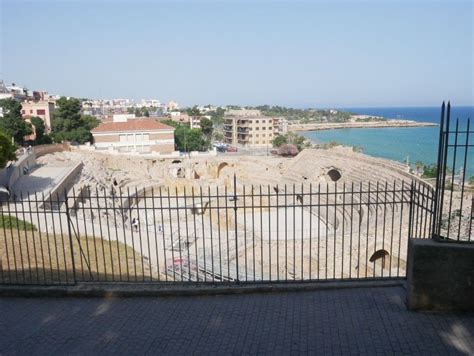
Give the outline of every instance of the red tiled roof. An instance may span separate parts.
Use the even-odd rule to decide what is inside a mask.
[[[100,124],[95,128],[91,130],[92,133],[113,132],[119,132],[142,131],[170,130],[174,130],[174,128],[170,126],[164,124],[153,119],[130,119],[125,122],[104,122]]]

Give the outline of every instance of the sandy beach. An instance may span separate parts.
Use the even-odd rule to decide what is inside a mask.
[[[355,128],[380,128],[403,127],[429,127],[438,126],[437,124],[428,122],[420,122],[408,120],[386,120],[384,121],[358,122],[328,123],[320,123],[298,124],[289,125],[288,128],[289,131],[315,131],[336,129]]]

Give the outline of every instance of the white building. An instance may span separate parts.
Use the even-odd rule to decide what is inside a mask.
[[[102,123],[91,131],[94,141],[94,145],[97,150],[106,150],[120,152],[124,153],[128,152],[151,153],[171,153],[175,151],[174,138],[174,128],[164,124],[154,119],[146,118],[136,118],[123,121],[118,121]]]
[[[200,124],[202,119],[206,118],[207,119],[211,120],[211,116],[209,115],[203,115],[201,116],[194,116],[190,117],[189,124],[190,122],[190,127],[191,129],[196,128],[201,128],[201,126]]]

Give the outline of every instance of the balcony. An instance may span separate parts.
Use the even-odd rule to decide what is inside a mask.
[[[233,127],[232,125],[228,125],[224,124],[223,129],[224,132],[231,132],[233,131]]]

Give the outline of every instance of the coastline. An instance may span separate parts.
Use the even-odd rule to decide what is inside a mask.
[[[288,131],[298,132],[299,131],[316,131],[337,129],[356,128],[384,128],[417,127],[431,127],[438,126],[438,124],[429,122],[420,122],[408,120],[388,120],[384,121],[360,122],[329,123],[320,123],[302,124],[288,125]]]

